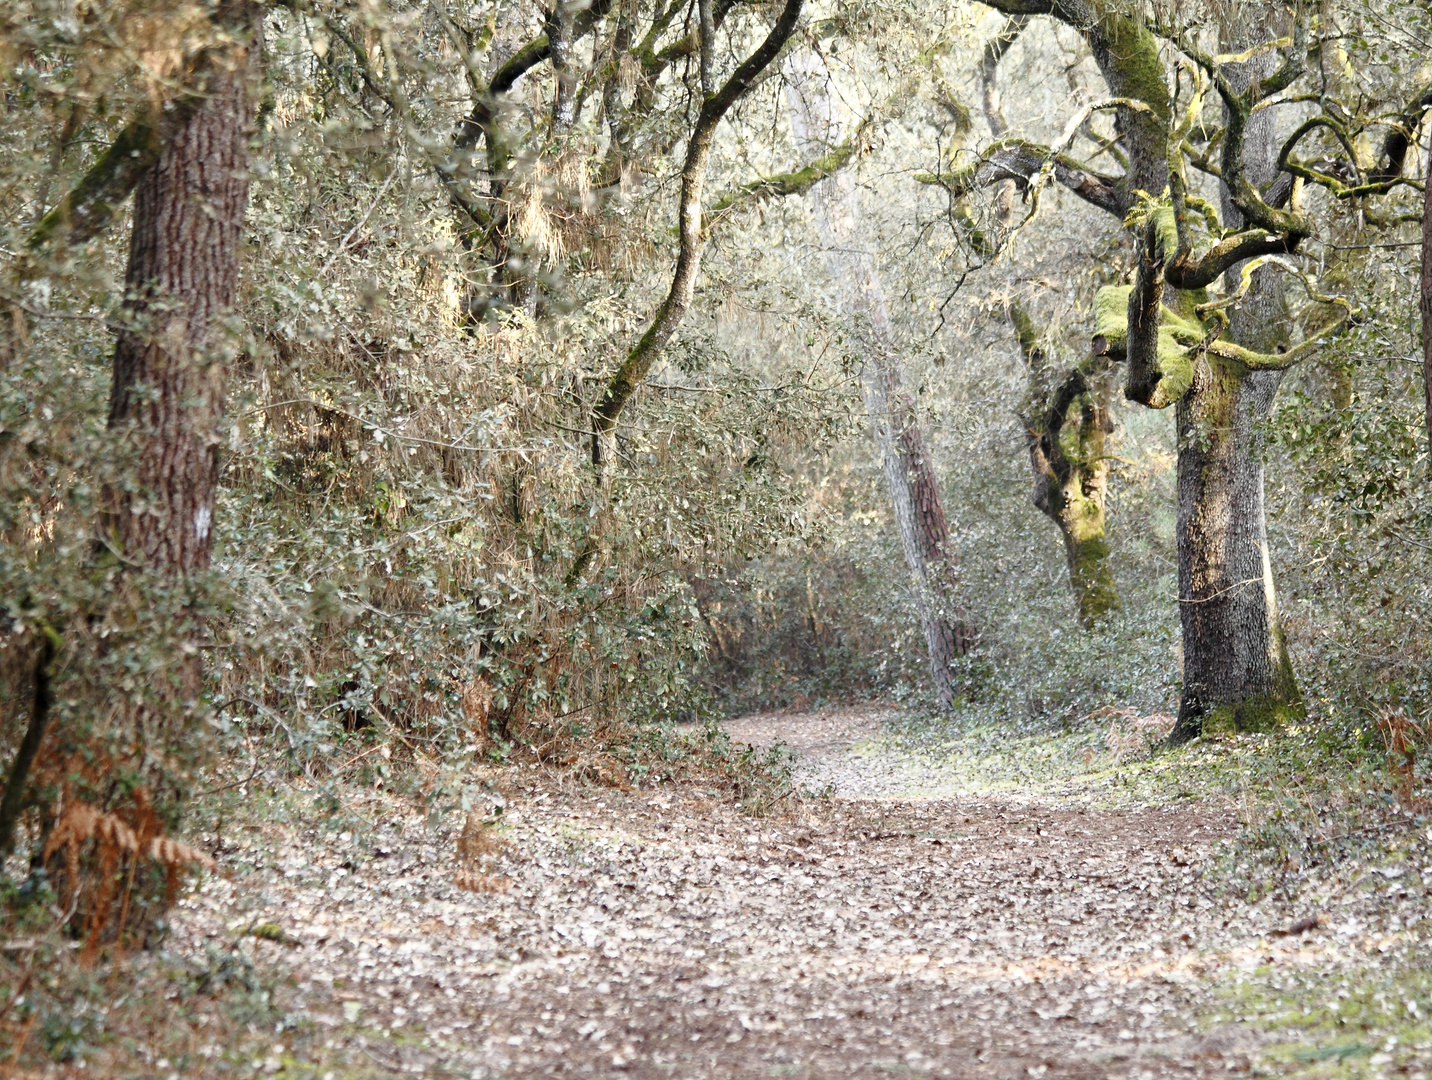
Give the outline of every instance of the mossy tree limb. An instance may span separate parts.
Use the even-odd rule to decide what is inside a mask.
[[[1008,180],[1026,189],[1042,171],[1047,169],[1056,182],[1083,200],[1107,212],[1122,215],[1124,202],[1119,186],[1119,178],[1102,174],[1073,156],[1024,139],[1000,139],[984,150],[978,160],[959,169],[941,173],[919,172],[914,176],[918,183],[943,186],[954,198],[961,198],[978,188]]]
[[[1130,166],[1115,182],[1118,214],[1124,214],[1136,204],[1138,191],[1159,192],[1167,185],[1167,128],[1173,110],[1158,40],[1142,18],[1113,4],[1092,0],[991,0],[990,6],[1007,15],[1050,15],[1083,35],[1110,93],[1126,101],[1141,103],[1142,109],[1125,103],[1116,110],[1115,129]]]
[[[1034,324],[1023,304],[1013,303],[1008,313],[1030,376],[1030,395],[1021,413],[1034,480],[1033,504],[1058,526],[1066,554],[1072,592],[1081,626],[1093,628],[1121,607],[1110,563],[1105,508],[1108,472],[1107,437],[1113,426],[1107,400],[1106,374],[1110,365],[1107,358],[1095,357],[1081,365],[1055,370]]]
[[[693,296],[705,239],[702,203],[707,167],[716,129],[728,110],[741,98],[782,49],[796,28],[804,0],[786,0],[774,26],[756,50],[738,67],[719,91],[705,99],[688,141],[679,205],[679,254],[669,290],[644,334],[612,375],[592,411],[592,457],[600,465],[602,441],[684,317]]]
[[[805,194],[817,183],[832,176],[856,158],[863,148],[867,127],[863,125],[828,153],[814,159],[799,169],[762,178],[744,184],[715,201],[708,216],[708,226],[742,206],[769,198],[778,198]]]

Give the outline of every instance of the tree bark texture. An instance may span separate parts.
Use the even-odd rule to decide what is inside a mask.
[[[842,169],[812,189],[817,227],[841,311],[863,353],[863,387],[873,435],[888,488],[905,559],[913,580],[917,605],[928,650],[934,687],[944,708],[951,707],[957,692],[951,664],[970,650],[974,638],[958,599],[958,564],[932,463],[925,451],[915,403],[902,386],[899,357],[873,255],[867,248],[854,181],[848,169]],[[804,157],[822,153],[840,142],[840,132],[829,102],[828,73],[819,57],[809,55],[788,64],[788,102],[796,141]]]
[[[1009,16],[1050,15],[1081,33],[1111,94],[1145,104],[1146,110],[1121,105],[1115,113],[1119,143],[1128,157],[1128,168],[1116,181],[1115,208],[1120,217],[1137,204],[1137,191],[1158,193],[1168,184],[1167,125],[1172,109],[1158,42],[1144,21],[1100,0],[992,0],[991,6]]]
[[[1178,579],[1183,648],[1184,683],[1174,741],[1191,740],[1209,725],[1237,730],[1263,730],[1303,711],[1280,619],[1267,543],[1264,491],[1262,425],[1270,411],[1283,374],[1277,371],[1251,371],[1237,362],[1206,354],[1195,363],[1192,385],[1177,403],[1178,463]],[[1248,294],[1234,311],[1227,336],[1237,344],[1263,352],[1283,352],[1288,315],[1283,277],[1268,267],[1255,272]],[[1271,108],[1254,114],[1245,128],[1243,154],[1247,178],[1261,190],[1275,180],[1278,146]],[[1224,69],[1238,91],[1270,73],[1278,57],[1271,53]],[[1239,227],[1241,216],[1225,190],[1222,209],[1225,225]],[[1251,35],[1228,43],[1236,50],[1255,43]],[[1228,269],[1235,282],[1242,265]]]
[[[129,482],[108,489],[103,527],[120,558],[169,576],[183,577],[208,567],[213,541],[213,515],[219,468],[219,429],[224,406],[223,335],[217,324],[233,309],[241,234],[249,183],[248,142],[252,109],[251,95],[262,40],[259,8],[245,3],[234,18],[251,31],[211,79],[208,97],[163,149],[136,187],[132,239],[126,275],[128,326],[119,335],[114,358],[109,427],[125,439],[134,462]]]
[[[1091,629],[1121,607],[1109,560],[1105,508],[1108,467],[1106,439],[1113,426],[1108,404],[1108,389],[1095,375],[1076,368],[1053,372],[1028,313],[1016,303],[1009,311],[1031,378],[1030,399],[1023,418],[1034,481],[1033,504],[1058,526],[1065,549],[1071,587],[1081,627]]]
[[[998,64],[1030,21],[1030,15],[1013,15],[1007,17],[999,33],[988,42],[982,55],[981,66],[984,111],[993,138],[1000,139],[1008,132],[1008,126],[1002,111],[1002,103],[998,80]],[[993,206],[997,220],[1007,228],[1013,221],[1014,200],[1017,184],[1013,178],[998,180]]]
[[[24,805],[29,775],[43,740],[53,700],[52,687],[55,655],[58,650],[59,637],[51,627],[43,624],[39,629],[37,656],[34,666],[31,719],[13,761],[0,802],[0,859],[10,856],[14,848],[14,831]]]

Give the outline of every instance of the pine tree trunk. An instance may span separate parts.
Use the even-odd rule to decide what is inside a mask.
[[[910,571],[936,693],[943,707],[952,707],[957,689],[951,665],[971,649],[974,637],[958,600],[958,560],[950,541],[948,525],[933,467],[924,448],[915,402],[902,387],[898,353],[873,255],[867,250],[853,177],[844,169],[812,189],[817,226],[841,310],[864,354],[863,383],[872,432],[881,462],[906,563]],[[831,112],[827,72],[819,57],[811,56],[788,64],[790,117],[800,152],[807,157],[823,155],[840,142],[840,132]]]
[[[1280,371],[1251,372],[1207,354],[1196,363],[1192,386],[1177,404],[1178,458],[1178,578],[1183,647],[1184,684],[1173,742],[1187,741],[1205,730],[1266,730],[1304,711],[1279,617],[1267,544],[1263,471],[1264,441],[1260,426],[1269,414],[1281,379]],[[1250,291],[1234,312],[1228,338],[1258,351],[1279,351],[1288,315],[1282,277],[1270,269],[1256,271]],[[1275,179],[1277,149],[1272,110],[1261,110],[1246,128],[1244,159],[1249,179],[1263,189]],[[1269,73],[1278,58],[1271,53],[1244,64],[1226,65],[1225,73],[1238,90]],[[1225,193],[1223,204],[1224,225],[1237,227],[1241,218]],[[1254,43],[1257,33],[1228,43],[1241,49]],[[1235,282],[1242,266],[1227,272]]]
[[[250,89],[260,48],[259,9],[246,4],[231,21],[253,35],[250,44],[235,47],[231,64],[213,74],[209,96],[167,146],[136,187],[131,247],[126,276],[128,327],[120,333],[114,358],[109,427],[124,437],[134,461],[130,483],[107,490],[103,528],[121,559],[178,578],[207,568],[211,551],[228,337],[217,325],[231,310],[235,301],[239,250],[249,182]]]

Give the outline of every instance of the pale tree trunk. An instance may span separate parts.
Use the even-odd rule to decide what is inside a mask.
[[[1302,713],[1302,705],[1279,616],[1266,535],[1262,425],[1270,411],[1283,373],[1276,371],[1253,371],[1206,353],[1195,365],[1193,383],[1176,407],[1178,442],[1178,585],[1183,647],[1184,683],[1174,742],[1190,740],[1206,729],[1265,730]],[[1248,294],[1233,313],[1228,339],[1260,352],[1283,351],[1288,314],[1282,277],[1269,268],[1256,271]],[[1246,128],[1244,158],[1248,180],[1263,190],[1275,179],[1278,147],[1271,108],[1255,113]],[[1269,74],[1278,57],[1272,53],[1224,69],[1237,90]],[[1238,227],[1242,218],[1225,191],[1222,208],[1225,226]],[[1254,44],[1250,37],[1228,43],[1238,49]],[[1227,271],[1236,281],[1241,265]]]
[[[958,567],[934,470],[924,447],[915,402],[902,387],[899,357],[874,259],[862,224],[856,189],[849,170],[842,170],[812,189],[817,227],[841,312],[863,352],[863,385],[873,438],[880,458],[905,559],[910,572],[937,695],[945,708],[952,706],[957,690],[952,669],[953,661],[969,652],[974,639],[958,600]],[[824,153],[840,142],[841,133],[830,106],[828,74],[821,59],[809,54],[788,64],[788,100],[793,131],[803,157]]]
[[[245,35],[245,43],[233,48],[227,67],[214,73],[209,95],[137,184],[126,286],[129,327],[120,333],[114,358],[109,427],[126,440],[134,462],[130,483],[106,491],[103,529],[120,558],[170,577],[182,577],[206,569],[212,548],[220,432],[224,402],[223,341],[216,324],[231,311],[235,300],[239,248],[249,186],[248,142],[252,110],[251,93],[261,41],[259,8],[248,4],[232,9],[228,23]]]

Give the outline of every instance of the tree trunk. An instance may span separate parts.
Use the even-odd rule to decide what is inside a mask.
[[[1078,458],[1062,471],[1052,467],[1047,453],[1051,440],[1031,431],[1030,448],[1031,462],[1035,475],[1035,505],[1058,525],[1064,545],[1071,587],[1081,627],[1092,629],[1122,607],[1109,562],[1110,551],[1106,534],[1105,501],[1107,470],[1104,452],[1109,420],[1106,406],[1093,391],[1086,391],[1077,403],[1078,415],[1072,436]],[[1053,432],[1054,441],[1060,438],[1060,432]]]
[[[216,325],[232,308],[236,292],[239,247],[249,183],[250,90],[261,45],[259,8],[243,4],[232,21],[253,35],[248,44],[235,47],[228,68],[215,72],[208,97],[140,179],[136,192],[130,254],[126,275],[128,327],[119,334],[114,360],[109,427],[126,438],[133,456],[132,483],[107,490],[103,528],[121,559],[176,578],[206,569],[210,559],[224,389],[223,365],[230,343]]]
[[[1301,703],[1278,613],[1267,545],[1264,504],[1261,424],[1270,410],[1280,377],[1278,372],[1248,373],[1214,357],[1198,363],[1191,389],[1178,403],[1178,579],[1185,679],[1174,741],[1186,741],[1207,729],[1264,730],[1301,713]]]
[[[865,247],[856,190],[850,172],[843,169],[812,189],[817,225],[840,306],[864,352],[863,385],[873,435],[886,480],[905,559],[913,580],[916,601],[929,656],[934,686],[942,706],[951,707],[957,692],[951,664],[970,650],[974,638],[958,599],[958,560],[950,542],[948,524],[933,467],[925,451],[914,400],[903,390],[896,346],[873,256]],[[831,112],[826,69],[818,57],[810,56],[789,65],[788,99],[793,129],[803,157],[823,153],[840,142],[840,132]]]
[[[1266,730],[1304,711],[1279,617],[1267,542],[1264,497],[1262,424],[1270,412],[1282,375],[1277,371],[1250,372],[1237,363],[1206,354],[1195,363],[1192,386],[1177,404],[1178,460],[1178,570],[1183,649],[1184,684],[1173,742],[1184,742],[1207,730]],[[1228,335],[1235,343],[1263,352],[1280,351],[1288,314],[1282,277],[1270,268],[1256,271],[1248,295],[1234,311]],[[1271,109],[1253,115],[1245,131],[1244,158],[1248,179],[1263,190],[1276,178],[1277,145]],[[1224,69],[1238,90],[1269,74],[1278,57],[1272,53]],[[1237,228],[1242,218],[1225,191],[1222,205],[1224,225]],[[1254,44],[1251,37],[1229,43],[1236,49]],[[1232,281],[1241,273],[1241,264],[1227,271]]]
[[[1091,376],[1077,368],[1053,374],[1031,319],[1020,304],[1012,304],[1009,312],[1030,374],[1031,394],[1024,422],[1034,482],[1033,504],[1058,525],[1065,548],[1071,585],[1081,626],[1089,630],[1121,607],[1110,564],[1105,521],[1105,501],[1108,467],[1105,438],[1112,429],[1105,386],[1089,384]],[[1103,357],[1093,359],[1103,367]]]

